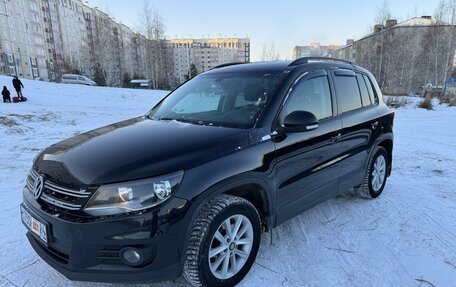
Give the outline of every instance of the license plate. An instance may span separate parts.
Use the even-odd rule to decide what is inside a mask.
[[[27,228],[32,232],[38,236],[43,242],[43,243],[48,244],[48,238],[47,225],[34,217],[22,206],[21,207],[21,217],[22,221]]]

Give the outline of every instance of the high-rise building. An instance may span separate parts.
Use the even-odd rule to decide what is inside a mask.
[[[39,77],[51,81],[60,81],[63,73],[80,73],[93,78],[97,74],[109,86],[121,86],[126,78],[144,78],[153,80],[155,88],[163,88],[179,85],[191,76],[191,68],[193,64],[199,73],[224,63],[233,62],[250,62],[250,38],[222,38],[155,40],[147,38],[114,19],[106,13],[91,7],[79,0],[0,0],[0,74],[13,75],[31,79]]]
[[[45,43],[45,50],[48,73],[48,77],[50,81],[55,81],[56,79],[60,79],[64,66],[63,55],[63,47],[60,26],[60,19],[58,11],[59,0],[40,0],[42,27]]]
[[[190,76],[191,64],[195,65],[196,69],[199,73],[207,70],[221,64],[233,62],[250,62],[250,38],[204,38],[202,39],[173,39],[164,41],[165,49],[165,61],[168,73],[168,78],[171,85],[176,85],[185,81]]]
[[[47,66],[44,37],[42,27],[42,22],[40,8],[40,4],[38,0],[17,0],[13,1],[5,0],[0,0],[0,21],[1,25],[0,32],[0,73],[8,75],[17,75],[22,77],[33,78],[41,77],[48,80]]]
[[[78,69],[85,73],[89,73],[91,69],[90,62],[90,52],[89,41],[86,26],[86,21],[84,17],[84,11],[83,9],[84,5],[81,0],[59,0],[61,1],[56,1],[58,13],[59,17],[58,17],[60,28],[59,34],[55,33],[56,36],[61,38],[63,54],[63,58],[65,65],[65,69]]]

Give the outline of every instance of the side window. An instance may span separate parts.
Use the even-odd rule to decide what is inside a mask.
[[[78,79],[79,81],[83,81],[84,83],[85,79],[86,78],[79,76],[78,76]]]
[[[349,111],[357,109],[362,107],[361,97],[356,77],[354,76],[335,76],[335,80],[337,95],[338,99],[339,113],[343,113]]]
[[[287,103],[285,109],[287,115],[294,111],[298,110],[311,112],[316,116],[318,120],[324,119],[332,116],[332,107],[331,96],[328,78],[327,76],[320,76],[318,77],[300,81],[294,86]]]
[[[370,80],[366,75],[363,75],[363,76],[365,83],[366,84],[369,91],[369,93],[372,103],[377,103],[378,101],[378,97],[373,88],[372,82]]]
[[[369,95],[368,89],[362,75],[361,74],[357,74],[357,79],[361,95],[362,101],[362,103],[364,107],[368,106],[372,104],[371,99]]]

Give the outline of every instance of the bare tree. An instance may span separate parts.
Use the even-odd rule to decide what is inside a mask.
[[[456,15],[456,0],[441,0],[438,5],[436,9],[434,17],[435,17],[434,30],[443,36],[441,38],[441,51],[444,56],[442,68],[443,68],[443,73],[441,74],[443,77],[443,82],[447,79],[448,75],[452,72],[453,60],[453,52],[451,48],[454,44],[454,35],[456,31],[456,27],[452,26],[448,29],[442,29],[443,26],[451,25],[455,25]],[[436,83],[439,79],[437,77],[437,71],[439,63],[437,54],[435,63],[436,67],[435,75],[436,73]],[[438,42],[438,36],[437,39]]]
[[[150,76],[152,77],[155,87],[164,86],[164,59],[163,42],[165,30],[164,20],[157,8],[148,1],[145,0],[143,10],[140,16],[140,23],[141,31],[146,37],[148,39],[147,44],[147,66],[150,71]]]
[[[264,42],[263,47],[261,59],[263,61],[276,61],[280,59],[280,53],[276,50],[274,42],[272,42],[270,46],[265,43]]]
[[[392,14],[391,14],[388,0],[384,0],[381,6],[377,7],[377,11],[375,20],[376,24],[380,24],[384,25],[386,20],[388,20],[392,18]],[[379,59],[378,72],[377,72],[381,79],[385,79],[382,77],[384,70],[384,55],[389,52],[387,50],[388,46],[385,42],[384,30],[382,30],[381,33],[381,40],[379,48]],[[381,84],[382,86],[385,84],[382,80]]]
[[[377,7],[377,11],[375,20],[376,24],[384,24],[385,21],[391,19],[392,17],[392,15],[390,11],[389,1],[388,0],[384,0],[381,6]]]

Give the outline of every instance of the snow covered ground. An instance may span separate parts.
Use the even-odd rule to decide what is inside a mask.
[[[431,286],[427,281],[436,286],[456,286],[456,108],[437,105],[434,111],[419,110],[411,104],[396,111],[394,161],[393,173],[388,181],[383,195],[375,200],[366,200],[348,192],[308,211],[273,230],[272,234],[264,234],[258,257],[251,271],[239,286]],[[77,86],[24,81],[24,95],[29,98],[29,102],[18,104],[0,104],[0,286],[122,286],[119,285],[71,282],[43,262],[34,252],[25,238],[25,228],[21,225],[18,207],[21,201],[21,192],[26,175],[37,152],[46,146],[75,134],[114,122],[143,114],[167,92]],[[186,282],[181,277],[172,282],[165,282],[151,286],[185,286]],[[11,78],[0,77],[0,85],[10,84]]]

